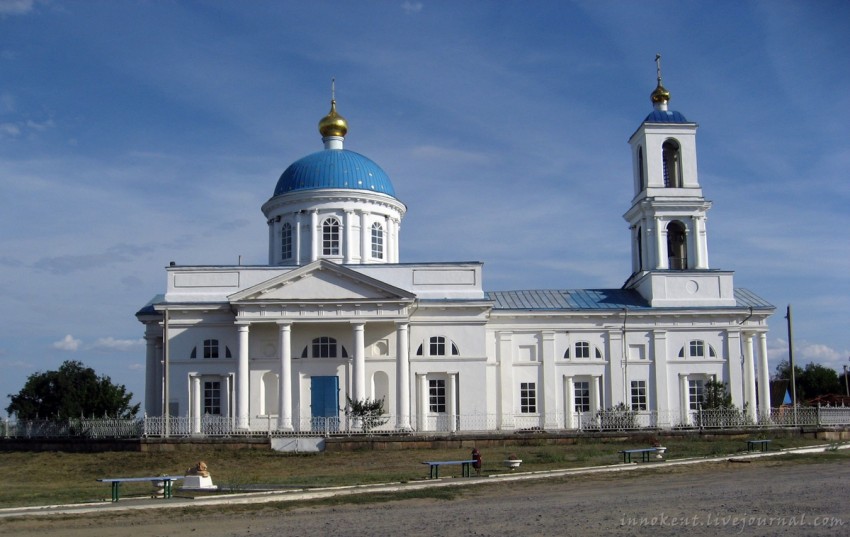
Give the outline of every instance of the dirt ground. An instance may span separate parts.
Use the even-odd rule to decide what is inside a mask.
[[[686,535],[693,537],[720,535],[770,536],[779,535],[850,536],[850,471],[844,459],[825,462],[755,462],[750,464],[729,462],[610,475],[573,477],[466,487],[452,499],[415,499],[354,505],[325,505],[309,507],[257,507],[251,510],[208,509],[189,512],[162,510],[92,518],[78,517],[0,521],[0,531],[4,536],[75,537],[98,537],[117,536],[152,537],[186,535],[213,537],[236,536],[266,537],[315,535],[332,537],[385,536],[471,536],[644,535],[661,536]]]

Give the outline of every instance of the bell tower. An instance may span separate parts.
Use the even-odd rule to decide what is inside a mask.
[[[629,140],[632,155],[634,196],[631,207],[623,216],[629,224],[631,234],[632,274],[623,287],[636,289],[654,306],[719,306],[735,304],[731,272],[711,270],[709,266],[706,223],[711,202],[704,199],[698,176],[696,149],[697,124],[688,120],[680,113],[669,109],[670,93],[662,84],[660,55],[656,55],[657,86],[650,96],[653,109]]]

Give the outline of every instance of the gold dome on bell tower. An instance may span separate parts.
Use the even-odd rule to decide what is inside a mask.
[[[661,58],[661,54],[657,54],[655,59],[657,68],[657,86],[650,96],[653,106],[657,107],[661,107],[666,110],[666,106],[670,99],[670,92],[662,85],[661,68],[660,62]]]
[[[319,121],[318,125],[319,131],[323,138],[328,137],[344,137],[348,130],[348,124],[344,117],[337,113],[336,109],[335,94],[335,80],[332,78],[332,91],[331,108],[330,112]]]

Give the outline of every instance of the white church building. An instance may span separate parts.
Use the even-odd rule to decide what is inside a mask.
[[[223,424],[234,431],[273,431],[284,434],[358,426],[346,420],[347,400],[383,399],[386,430],[427,431],[573,430],[582,427],[606,408],[626,408],[645,425],[665,427],[692,424],[707,380],[726,382],[734,403],[755,421],[769,412],[766,324],[775,307],[747,290],[733,287],[733,271],[711,268],[706,217],[712,204],[704,196],[698,176],[695,123],[667,107],[670,96],[658,77],[651,111],[629,138],[634,196],[624,215],[631,237],[631,272],[620,289],[486,290],[481,262],[402,262],[399,258],[400,224],[408,208],[397,196],[389,177],[373,160],[343,147],[348,126],[332,99],[330,113],[318,122],[324,148],[289,165],[262,208],[268,227],[268,265],[167,266],[165,290],[135,315],[145,325],[146,353],[145,410],[148,416],[187,417],[195,434],[213,430],[204,424]]]

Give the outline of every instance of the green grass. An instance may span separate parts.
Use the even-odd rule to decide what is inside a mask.
[[[364,450],[310,454],[290,454],[254,449],[237,450],[204,446],[183,446],[173,451],[153,453],[115,452],[77,454],[58,452],[40,453],[24,452],[0,453],[0,507],[26,506],[99,501],[110,498],[109,484],[96,482],[96,478],[180,474],[200,460],[207,462],[214,482],[225,492],[236,492],[254,489],[258,486],[281,487],[314,487],[412,481],[427,478],[428,468],[420,461],[468,459],[470,449],[421,449],[376,451]],[[636,438],[625,442],[580,439],[573,445],[531,445],[480,449],[484,460],[482,475],[508,473],[502,462],[511,452],[523,460],[520,472],[616,464],[621,460],[617,452],[622,449],[648,446],[648,439]],[[743,439],[708,439],[694,438],[662,438],[668,459],[727,456],[745,451],[746,445]],[[812,439],[782,437],[773,439],[770,450],[826,443]],[[149,483],[133,484],[122,484],[122,498],[150,495],[152,488]],[[460,466],[440,468],[441,477],[460,476]]]

